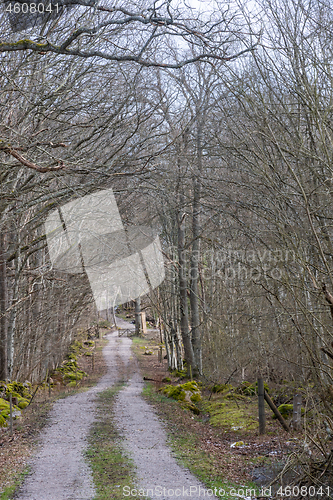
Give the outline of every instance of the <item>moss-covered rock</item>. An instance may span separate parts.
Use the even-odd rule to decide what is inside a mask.
[[[175,370],[171,371],[172,376],[180,378],[182,377],[186,377],[187,373],[187,369],[185,368],[182,370]]]
[[[229,391],[233,388],[231,384],[215,384],[211,389],[213,393],[222,393],[228,391]]]
[[[10,403],[0,398],[0,427],[6,427],[9,419],[10,417]],[[12,410],[12,414],[14,419],[19,418],[21,415],[21,410],[22,409],[17,406],[13,405]],[[29,404],[29,400],[25,400],[28,404]],[[23,401],[23,398],[20,399]]]
[[[68,383],[67,386],[70,387],[75,387],[76,385],[76,381],[72,381]]]
[[[238,392],[247,396],[252,396],[258,394],[258,381],[254,384],[253,384],[247,381],[244,381],[238,388]],[[264,384],[264,388],[267,393],[271,392],[270,391],[269,387],[265,381]]]
[[[233,400],[247,400],[247,397],[245,395],[236,393],[234,392],[230,392],[222,396],[226,399]]]
[[[10,406],[9,402],[5,400],[2,398],[0,398],[0,411],[4,410],[8,408],[9,410]]]
[[[89,347],[93,347],[95,346],[95,342],[92,340],[87,340],[83,342],[84,346]]]
[[[201,401],[202,398],[201,397],[200,393],[194,393],[194,395],[193,393],[191,397],[190,395],[190,400],[193,402],[197,402]]]
[[[32,385],[28,382],[20,383],[22,382],[12,381],[7,383],[2,381],[0,384],[0,392],[7,400],[12,393],[12,397],[20,398],[31,399],[32,395]]]
[[[29,400],[28,400],[24,398],[20,398],[18,402],[18,408],[22,409],[26,408],[29,404]]]
[[[189,410],[195,414],[198,415],[200,414],[200,410],[195,404],[187,402],[183,402],[185,403],[182,403],[182,407]]]
[[[163,388],[162,391],[167,397],[172,398],[178,401],[185,401],[191,403],[201,401],[201,394],[198,385],[195,381],[191,381],[183,384],[179,384],[175,386],[171,385],[168,385]]]
[[[293,414],[293,405],[291,404],[281,404],[278,408],[279,411],[283,418],[286,419],[291,418]],[[302,415],[305,413],[305,409],[303,408],[301,408],[301,413]],[[275,414],[272,418],[276,418]]]
[[[257,419],[251,415],[246,411],[247,401],[238,401],[231,399],[224,399],[217,401],[207,401],[202,404],[204,411],[210,414],[210,424],[216,427],[221,427],[229,431],[240,431],[242,432],[252,430],[258,428]]]
[[[69,361],[77,361],[77,355],[73,353],[69,353],[68,356],[67,355]]]
[[[292,416],[293,410],[293,405],[291,404],[281,404],[278,408],[279,411],[283,418],[287,419],[288,418],[291,416]]]

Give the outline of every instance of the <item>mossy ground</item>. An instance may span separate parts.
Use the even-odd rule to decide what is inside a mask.
[[[201,406],[203,411],[207,412],[210,416],[210,424],[215,427],[221,427],[226,431],[244,432],[255,431],[258,427],[257,417],[252,414],[252,406],[251,401],[240,401],[218,397],[215,401],[204,401]]]
[[[123,491],[124,485],[134,489],[133,479],[135,472],[135,467],[121,446],[121,439],[113,422],[113,411],[114,397],[122,387],[121,383],[113,388],[108,389],[99,395],[97,422],[93,425],[88,439],[89,447],[86,453],[86,457],[92,469],[96,493],[94,500],[119,500],[124,498]],[[136,497],[131,496],[132,499],[136,500]]]

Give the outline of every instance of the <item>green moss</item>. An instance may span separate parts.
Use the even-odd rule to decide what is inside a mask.
[[[15,381],[12,381],[8,383],[2,382],[0,382],[0,393],[1,393],[8,399],[11,393],[13,397],[31,399],[32,395],[31,394],[32,388],[31,384],[27,382],[23,383]]]
[[[241,400],[246,400],[246,396],[244,395],[231,392],[230,392],[222,396],[226,399]]]
[[[258,425],[256,418],[246,412],[246,407],[245,405],[232,400],[222,400],[224,401],[206,402],[202,403],[203,409],[210,414],[210,424],[216,427],[222,427],[229,431],[248,430],[256,429]]]
[[[68,359],[71,361],[77,361],[77,355],[76,355],[72,353],[68,354]]]
[[[63,362],[63,364],[55,371],[61,373],[63,378],[64,382],[75,382],[75,385],[78,381],[82,380],[83,377],[87,376],[86,372],[82,371],[79,367],[76,359],[70,359],[67,361]]]
[[[186,377],[187,373],[187,371],[185,367],[183,370],[174,370],[171,372],[172,376],[180,378],[178,377]]]
[[[0,410],[3,410],[8,408],[9,410],[10,405],[8,401],[7,401],[2,398],[0,398]]]
[[[77,340],[70,346],[68,357],[70,360],[70,356],[75,355],[75,357],[80,354],[83,349],[83,343]]]
[[[7,420],[1,413],[0,416],[0,427],[7,427],[8,423],[7,424]]]
[[[194,381],[190,381],[181,385],[182,388],[187,391],[198,391],[198,386],[196,382]]]
[[[232,385],[228,384],[215,384],[211,389],[213,393],[219,393],[223,392],[228,391],[233,388]]]
[[[175,399],[175,400],[184,402],[188,397],[192,402],[196,402],[201,401],[201,394],[198,385],[195,381],[190,381],[183,384],[179,384],[175,386],[171,385],[168,385],[163,388],[162,391],[167,397]],[[187,393],[191,393],[190,397]]]
[[[29,405],[29,401],[27,399],[21,398],[20,399],[18,402],[18,405],[17,405],[20,409],[24,409],[25,408]]]
[[[87,375],[86,373],[80,370],[76,370],[78,371],[68,372],[64,373],[64,375],[63,377],[65,382],[69,380],[70,381],[78,381],[82,380],[83,377]]]
[[[251,383],[247,381],[244,381],[238,389],[238,392],[248,396],[252,396],[258,394],[258,381],[254,384]],[[270,391],[268,386],[266,382],[264,382],[264,388],[267,393],[271,392]]]
[[[192,402],[197,402],[201,401],[202,397],[201,397],[200,393],[194,393],[190,398]]]
[[[284,419],[287,419],[291,417],[293,413],[293,405],[291,404],[282,404],[277,408]],[[301,413],[302,415],[305,413],[305,409],[303,408],[301,408]],[[275,414],[272,418],[276,418]]]
[[[86,340],[85,342],[84,340],[84,345],[90,347],[94,347],[95,343],[93,340]]]
[[[168,385],[164,387],[162,392],[167,396],[167,397],[172,398],[178,401],[184,401],[185,399],[185,392],[180,385],[176,386],[170,385]]]
[[[200,409],[194,404],[186,402],[184,402],[181,404],[184,409],[187,409],[193,412],[194,414],[199,415],[200,413]]]
[[[169,377],[164,377],[162,380],[163,383],[170,383],[171,382],[171,378]]]
[[[12,392],[11,393],[13,398],[16,397],[14,398],[20,399],[21,397],[22,396],[18,393],[14,391]],[[9,397],[9,393],[8,396],[6,397]]]
[[[287,418],[292,415],[293,411],[293,405],[291,404],[281,404],[278,408],[278,409],[281,414],[283,418]]]

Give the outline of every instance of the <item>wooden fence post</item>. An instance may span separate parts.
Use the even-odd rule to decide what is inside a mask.
[[[144,311],[143,311],[139,314],[141,314],[141,322],[142,334],[145,335],[147,334],[146,316],[146,312]]]
[[[261,435],[265,434],[265,409],[264,400],[265,402],[264,395],[264,382],[262,378],[258,378],[258,399],[259,419],[259,434]]]
[[[292,425],[294,430],[299,430],[301,426],[301,412],[302,398],[301,394],[295,394],[293,398],[293,418]]]
[[[288,424],[287,423],[282,416],[270,397],[266,391],[264,391],[264,397],[269,406],[281,424],[284,429],[288,432],[289,430]]]

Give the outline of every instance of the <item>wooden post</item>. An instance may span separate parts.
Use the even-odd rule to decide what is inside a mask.
[[[141,317],[142,319],[141,312],[141,300],[139,296],[135,301],[135,334],[136,336],[141,337],[142,335],[142,328]]]
[[[258,378],[258,399],[259,419],[259,434],[261,435],[265,434],[265,411],[264,400],[265,402],[264,393],[264,382],[262,378]]]
[[[141,322],[142,330],[142,334],[145,335],[147,334],[146,315],[146,313],[147,312],[143,311],[139,314],[141,314]]]
[[[14,434],[13,433],[13,410],[12,397],[12,393],[10,393],[10,435]]]
[[[115,311],[115,307],[113,305],[112,310],[112,315],[113,319],[114,327],[117,328],[116,319]]]
[[[301,412],[302,398],[301,394],[295,394],[293,398],[293,416],[292,425],[294,430],[299,430],[301,426]]]
[[[288,433],[289,429],[288,425],[280,413],[278,409],[275,405],[270,397],[267,393],[268,392],[264,391],[264,397],[266,401],[279,421],[284,429],[285,429]]]

